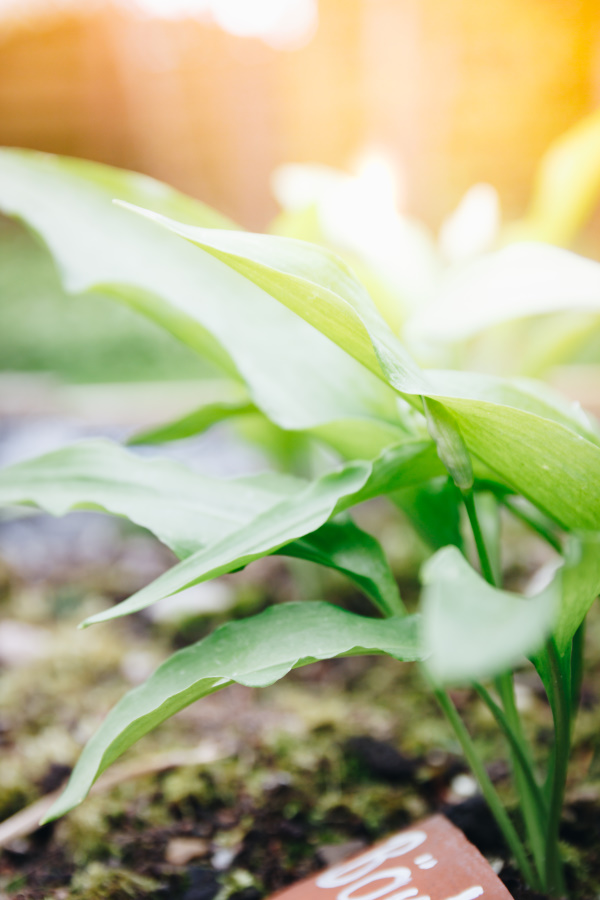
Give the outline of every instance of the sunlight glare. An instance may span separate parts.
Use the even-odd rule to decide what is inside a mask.
[[[462,262],[478,255],[492,248],[497,237],[501,222],[500,203],[498,193],[492,185],[485,183],[479,183],[472,186],[464,195],[456,208],[443,222],[440,230],[439,239],[440,248],[447,261],[454,263]]]
[[[312,37],[317,24],[318,15],[317,0],[188,0],[135,0],[136,6],[151,16],[169,19],[189,17],[204,19],[208,17],[230,34],[241,37],[259,37],[274,47],[281,48],[300,46]]]

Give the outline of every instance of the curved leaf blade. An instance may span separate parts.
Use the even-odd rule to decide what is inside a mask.
[[[328,522],[316,531],[301,538],[277,551],[279,555],[307,560],[342,573],[372,600],[385,616],[402,615],[404,610],[399,590],[388,561],[379,542],[361,529],[351,519],[344,521],[335,520]]]
[[[577,630],[584,620],[592,604],[600,592],[600,533],[588,533],[570,537],[565,563],[562,569],[562,585],[560,607],[554,633],[557,650],[562,657],[570,652],[573,638]]]
[[[98,776],[137,740],[175,713],[199,699],[234,682],[245,685],[263,687],[280,679],[293,668],[321,659],[370,653],[388,655],[400,660],[412,661],[422,659],[418,633],[418,621],[416,616],[383,620],[358,616],[323,602],[309,602],[272,607],[255,617],[223,625],[205,639],[174,654],[143,684],[126,694],[110,713],[84,749],[65,791],[46,816],[45,822],[59,817],[82,801]]]
[[[460,513],[462,505],[461,496],[450,479],[441,477],[425,484],[407,488],[393,493],[390,498],[409,518],[413,526],[425,541],[435,550],[451,544],[463,549],[463,540],[460,528]]]
[[[551,632],[558,610],[561,580],[555,581],[537,597],[528,598],[491,587],[469,564],[457,548],[447,547],[437,552],[424,566],[422,576],[424,587],[422,605],[424,646],[429,654],[428,666],[435,678],[444,683],[456,683],[487,679],[512,668],[520,659],[537,651]]]
[[[241,567],[286,545],[281,553],[308,559],[346,573],[385,613],[401,611],[397,588],[379,544],[349,521],[332,523],[323,530],[325,523],[333,515],[396,486],[419,484],[441,473],[441,465],[430,442],[413,442],[388,449],[374,461],[353,463],[312,483],[273,473],[233,479],[206,478],[176,462],[140,457],[107,440],[89,440],[0,470],[0,505],[32,504],[56,516],[77,509],[92,509],[123,516],[152,532],[185,562],[106,615],[110,618],[139,609],[158,599],[195,583]]]
[[[57,517],[77,509],[94,509],[122,516],[149,530],[182,558],[234,531],[294,493],[306,489],[307,482],[291,477],[272,474],[233,479],[207,478],[171,460],[141,457],[108,440],[98,439],[82,442],[0,470],[0,505],[32,504]]]
[[[429,443],[416,443],[392,448],[375,461],[356,461],[325,475],[244,523],[237,529],[226,534],[218,541],[200,549],[166,572],[149,585],[119,604],[84,621],[83,627],[139,611],[163,598],[191,586],[238,569],[315,531],[336,514],[355,504],[385,491],[390,482],[399,487],[415,483],[414,479],[439,475],[441,466]]]
[[[397,381],[401,381],[407,392],[422,393],[423,374],[381,317],[367,291],[340,258],[325,248],[292,238],[235,231],[220,233],[214,229],[185,225],[158,213],[127,203],[118,204],[153,221],[206,251],[263,289],[335,342],[380,378],[383,370],[377,353],[389,344],[392,348]],[[373,334],[377,334],[377,341],[370,340]]]
[[[0,151],[0,208],[6,214],[21,218],[45,241],[56,262],[66,289],[75,294],[98,291],[128,304],[155,321],[233,377],[245,382],[254,402],[276,425],[296,431],[346,419],[371,419],[397,422],[394,397],[387,387],[326,338],[252,282],[208,254],[204,254],[157,226],[114,205],[114,197],[193,223],[213,227],[231,224],[214,212],[157,181],[90,162],[67,159],[29,151],[5,149]]]
[[[130,445],[164,443],[185,439],[205,432],[214,425],[230,419],[258,412],[257,406],[247,401],[240,400],[236,401],[218,401],[206,404],[174,421],[165,424],[133,435],[127,442]]]
[[[582,436],[581,416],[575,412],[569,417],[566,409],[520,384],[460,373],[421,372],[407,355],[400,342],[380,316],[366,293],[349,280],[346,269],[333,256],[300,241],[187,226],[156,214],[137,210],[181,237],[214,254],[248,278],[262,283],[277,299],[311,323],[419,407],[418,395],[437,401],[453,412],[469,451],[562,524],[570,528],[600,529],[600,449],[591,428]],[[319,286],[309,279],[309,273],[323,282]],[[289,295],[284,288],[287,284],[292,285]]]

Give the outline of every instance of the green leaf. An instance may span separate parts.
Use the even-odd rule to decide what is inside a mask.
[[[518,409],[487,403],[473,403],[468,400],[453,400],[447,404],[459,415],[462,434],[468,447],[511,486],[564,527],[571,529],[600,530],[600,447],[563,425]]]
[[[379,420],[399,424],[393,393],[339,348],[264,291],[228,267],[153,224],[114,205],[115,197],[195,224],[213,227],[231,224],[206,207],[153,180],[89,162],[65,159],[32,151],[0,150],[0,210],[22,219],[43,238],[55,260],[65,288],[72,293],[100,292],[127,304],[152,319],[229,374],[246,383],[252,401],[279,426],[297,431],[342,420]]]
[[[99,510],[122,516],[151,531],[185,560],[187,564],[173,568],[167,584],[160,580],[109,612],[108,617],[125,614],[133,606],[140,609],[159,598],[147,599],[152,592],[166,595],[182,590],[185,586],[240,567],[287,544],[283,552],[338,569],[353,579],[384,611],[399,610],[397,589],[378,543],[350,522],[335,522],[323,530],[323,526],[332,515],[395,487],[420,483],[440,474],[441,465],[430,442],[415,442],[388,449],[374,461],[353,463],[314,482],[272,473],[233,479],[206,478],[173,461],[140,457],[106,440],[83,442],[0,470],[0,505],[32,504],[56,516],[77,509]]]
[[[473,467],[470,456],[462,436],[459,425],[455,418],[441,403],[429,398],[424,398],[424,408],[429,432],[436,445],[438,454],[454,483],[462,491],[467,491],[472,488],[474,481]]]
[[[387,616],[402,614],[404,610],[397,584],[385,555],[378,541],[358,527],[349,519],[342,521],[338,519],[327,523],[311,534],[307,535],[277,551],[280,555],[307,560],[338,571],[355,583],[376,605]]]
[[[220,401],[204,404],[192,412],[170,423],[152,429],[137,433],[127,441],[131,445],[169,442],[184,439],[204,432],[214,425],[231,418],[259,412],[255,406],[244,399],[236,401]]]
[[[562,571],[562,585],[560,607],[554,633],[557,650],[562,657],[569,651],[575,633],[583,621],[592,604],[600,592],[600,533],[589,533],[570,537],[566,553],[566,560]]]
[[[593,442],[598,443],[599,439],[597,425],[578,404],[570,401],[547,385],[539,381],[523,377],[503,378],[484,374],[453,370],[428,370],[427,375],[430,382],[430,389],[447,405],[452,405],[453,401],[472,401],[475,409],[479,403],[512,408],[558,423]]]
[[[449,545],[455,545],[460,549],[464,545],[460,529],[460,509],[462,505],[461,496],[450,479],[442,477],[424,484],[406,488],[390,495],[390,499],[406,514],[419,534],[435,551]]]
[[[253,283],[259,286],[328,337],[380,378],[393,371],[390,383],[399,390],[409,393],[423,393],[424,375],[379,314],[368,293],[340,258],[326,249],[306,242],[284,237],[231,231],[227,232],[186,225],[155,212],[124,203],[126,208],[160,225],[211,254]]]
[[[94,440],[83,442],[10,467],[0,471],[0,505],[31,503],[56,516],[75,509],[94,509],[124,516],[151,531],[183,559],[203,548],[208,551],[228,534],[252,527],[260,515],[277,508],[282,501],[306,490],[310,482],[284,475],[268,474],[232,479],[207,478],[171,461],[139,457],[106,440]],[[282,548],[280,554],[308,560],[339,571],[351,579],[387,615],[403,612],[398,589],[380,544],[347,518],[325,524]],[[397,466],[405,463],[403,477],[412,480],[410,463],[422,456],[423,445],[418,445],[410,458],[404,451],[384,455],[376,468],[381,486],[388,475],[390,459],[394,459]],[[371,471],[371,484],[377,484]]]
[[[414,616],[381,620],[355,615],[323,602],[310,602],[272,607],[257,616],[222,626],[205,639],[174,654],[143,684],[128,693],[109,714],[83,751],[65,791],[46,816],[45,822],[59,817],[81,802],[98,776],[135,742],[170,716],[199,699],[233,683],[262,687],[277,681],[294,668],[321,659],[370,653],[386,654],[400,660],[417,660],[422,658],[418,636],[418,621]]]
[[[209,478],[193,472],[180,463],[161,459],[143,458],[107,440],[91,440],[82,442],[0,470],[0,505],[32,504],[57,517],[76,509],[99,510],[126,517],[135,523],[150,530],[179,556],[184,557],[250,522],[261,513],[276,506],[286,497],[306,489],[307,482],[287,476],[272,474],[233,479]]]
[[[21,216],[46,239],[71,290],[105,289],[157,318],[172,331],[204,352],[207,346],[225,348],[220,358],[246,382],[253,402],[279,426],[298,430],[328,425],[326,438],[335,442],[335,423],[341,422],[346,452],[352,448],[347,425],[349,419],[368,427],[371,422],[397,427],[397,440],[406,439],[406,429],[395,408],[392,393],[377,380],[384,380],[419,409],[421,395],[436,400],[454,414],[469,452],[490,467],[500,479],[525,496],[564,527],[600,531],[600,449],[592,430],[583,428],[579,414],[569,413],[524,387],[460,373],[421,372],[349,271],[330,254],[303,242],[202,227],[186,226],[161,216],[169,189],[151,183],[162,200],[149,203],[147,181],[141,191],[137,179],[87,163],[74,163],[28,152],[3,151],[0,157],[0,202],[7,213]],[[107,201],[123,179],[130,186],[126,200],[151,207],[150,215],[177,234],[171,235]],[[205,253],[178,239],[178,234],[199,242]]]
[[[506,481],[565,527],[600,530],[600,448],[593,430],[583,427],[580,414],[574,410],[567,417],[564,405],[551,403],[523,385],[461,373],[420,372],[366,295],[332,254],[296,240],[189,227],[150,212],[150,217],[175,233],[213,253],[236,270],[269,289],[278,300],[298,313],[418,406],[418,394],[438,401],[454,414],[467,448]]]
[[[361,461],[352,462],[315,480],[299,491],[295,490],[277,504],[247,520],[218,540],[200,549],[123,602],[86,620],[85,626],[115,618],[141,610],[163,598],[191,586],[238,569],[315,531],[337,513],[387,490],[392,483],[395,487],[413,484],[440,474],[440,465],[430,444],[417,442],[390,449],[373,462]]]
[[[529,598],[494,588],[473,570],[457,548],[448,546],[435,554],[423,567],[422,576],[424,587],[422,604],[424,645],[430,655],[428,665],[435,678],[442,682],[453,683],[486,679],[502,673],[539,649],[550,633],[558,611],[560,579],[556,580],[538,596]]]

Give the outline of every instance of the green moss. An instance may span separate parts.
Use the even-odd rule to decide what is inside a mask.
[[[235,868],[221,878],[222,887],[214,900],[229,900],[229,898],[249,888],[255,888],[262,891],[263,887],[260,881],[254,877],[251,873],[244,869]]]
[[[75,900],[143,900],[154,897],[162,885],[153,879],[139,875],[126,869],[112,868],[97,862],[93,862],[85,870],[76,874],[71,883],[71,897]]]
[[[67,817],[59,821],[56,827],[56,837],[58,842],[67,849],[77,867],[84,867],[96,862],[102,862],[119,856],[116,844],[111,838],[114,826],[114,819],[122,808],[122,800],[114,795],[109,797],[93,796],[75,810]]]

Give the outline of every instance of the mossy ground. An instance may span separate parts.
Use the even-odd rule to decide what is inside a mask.
[[[63,820],[11,841],[0,856],[0,897],[45,900],[161,898],[258,900],[336,858],[336,847],[354,850],[386,833],[442,808],[468,828],[491,859],[502,857],[502,844],[477,799],[467,798],[472,788],[455,739],[427,691],[417,668],[381,658],[356,658],[315,664],[260,692],[236,686],[194,705],[142,740],[124,759],[132,767],[122,784],[92,796]],[[219,617],[200,617],[181,623],[154,623],[146,618],[129,618],[78,633],[74,627],[80,619],[135,588],[124,562],[134,546],[140,559],[140,540],[159,568],[170,562],[153,540],[120,526],[112,532],[112,544],[83,568],[70,559],[71,575],[52,569],[51,577],[1,570],[0,619],[14,627],[11,651],[2,655],[2,627],[0,636],[0,746],[0,822],[61,784],[86,740],[118,697],[173,649],[205,634]],[[598,679],[600,671],[600,617],[595,609],[590,617],[583,710],[578,723],[564,827],[565,853],[574,866],[572,898],[593,898],[600,892],[600,765]],[[340,579],[308,567],[273,559],[228,579],[237,603],[229,614],[244,615],[275,599],[283,601],[307,592],[359,609],[362,599],[347,592]],[[453,695],[474,734],[499,789],[511,803],[505,747],[490,717],[468,689]],[[529,730],[543,755],[550,739],[551,717],[532,670],[524,668],[517,676],[517,696]],[[205,748],[218,759],[211,763],[169,767],[145,776],[131,771],[160,754]],[[402,587],[409,601],[417,586],[405,574]],[[521,564],[515,556],[513,578]]]

